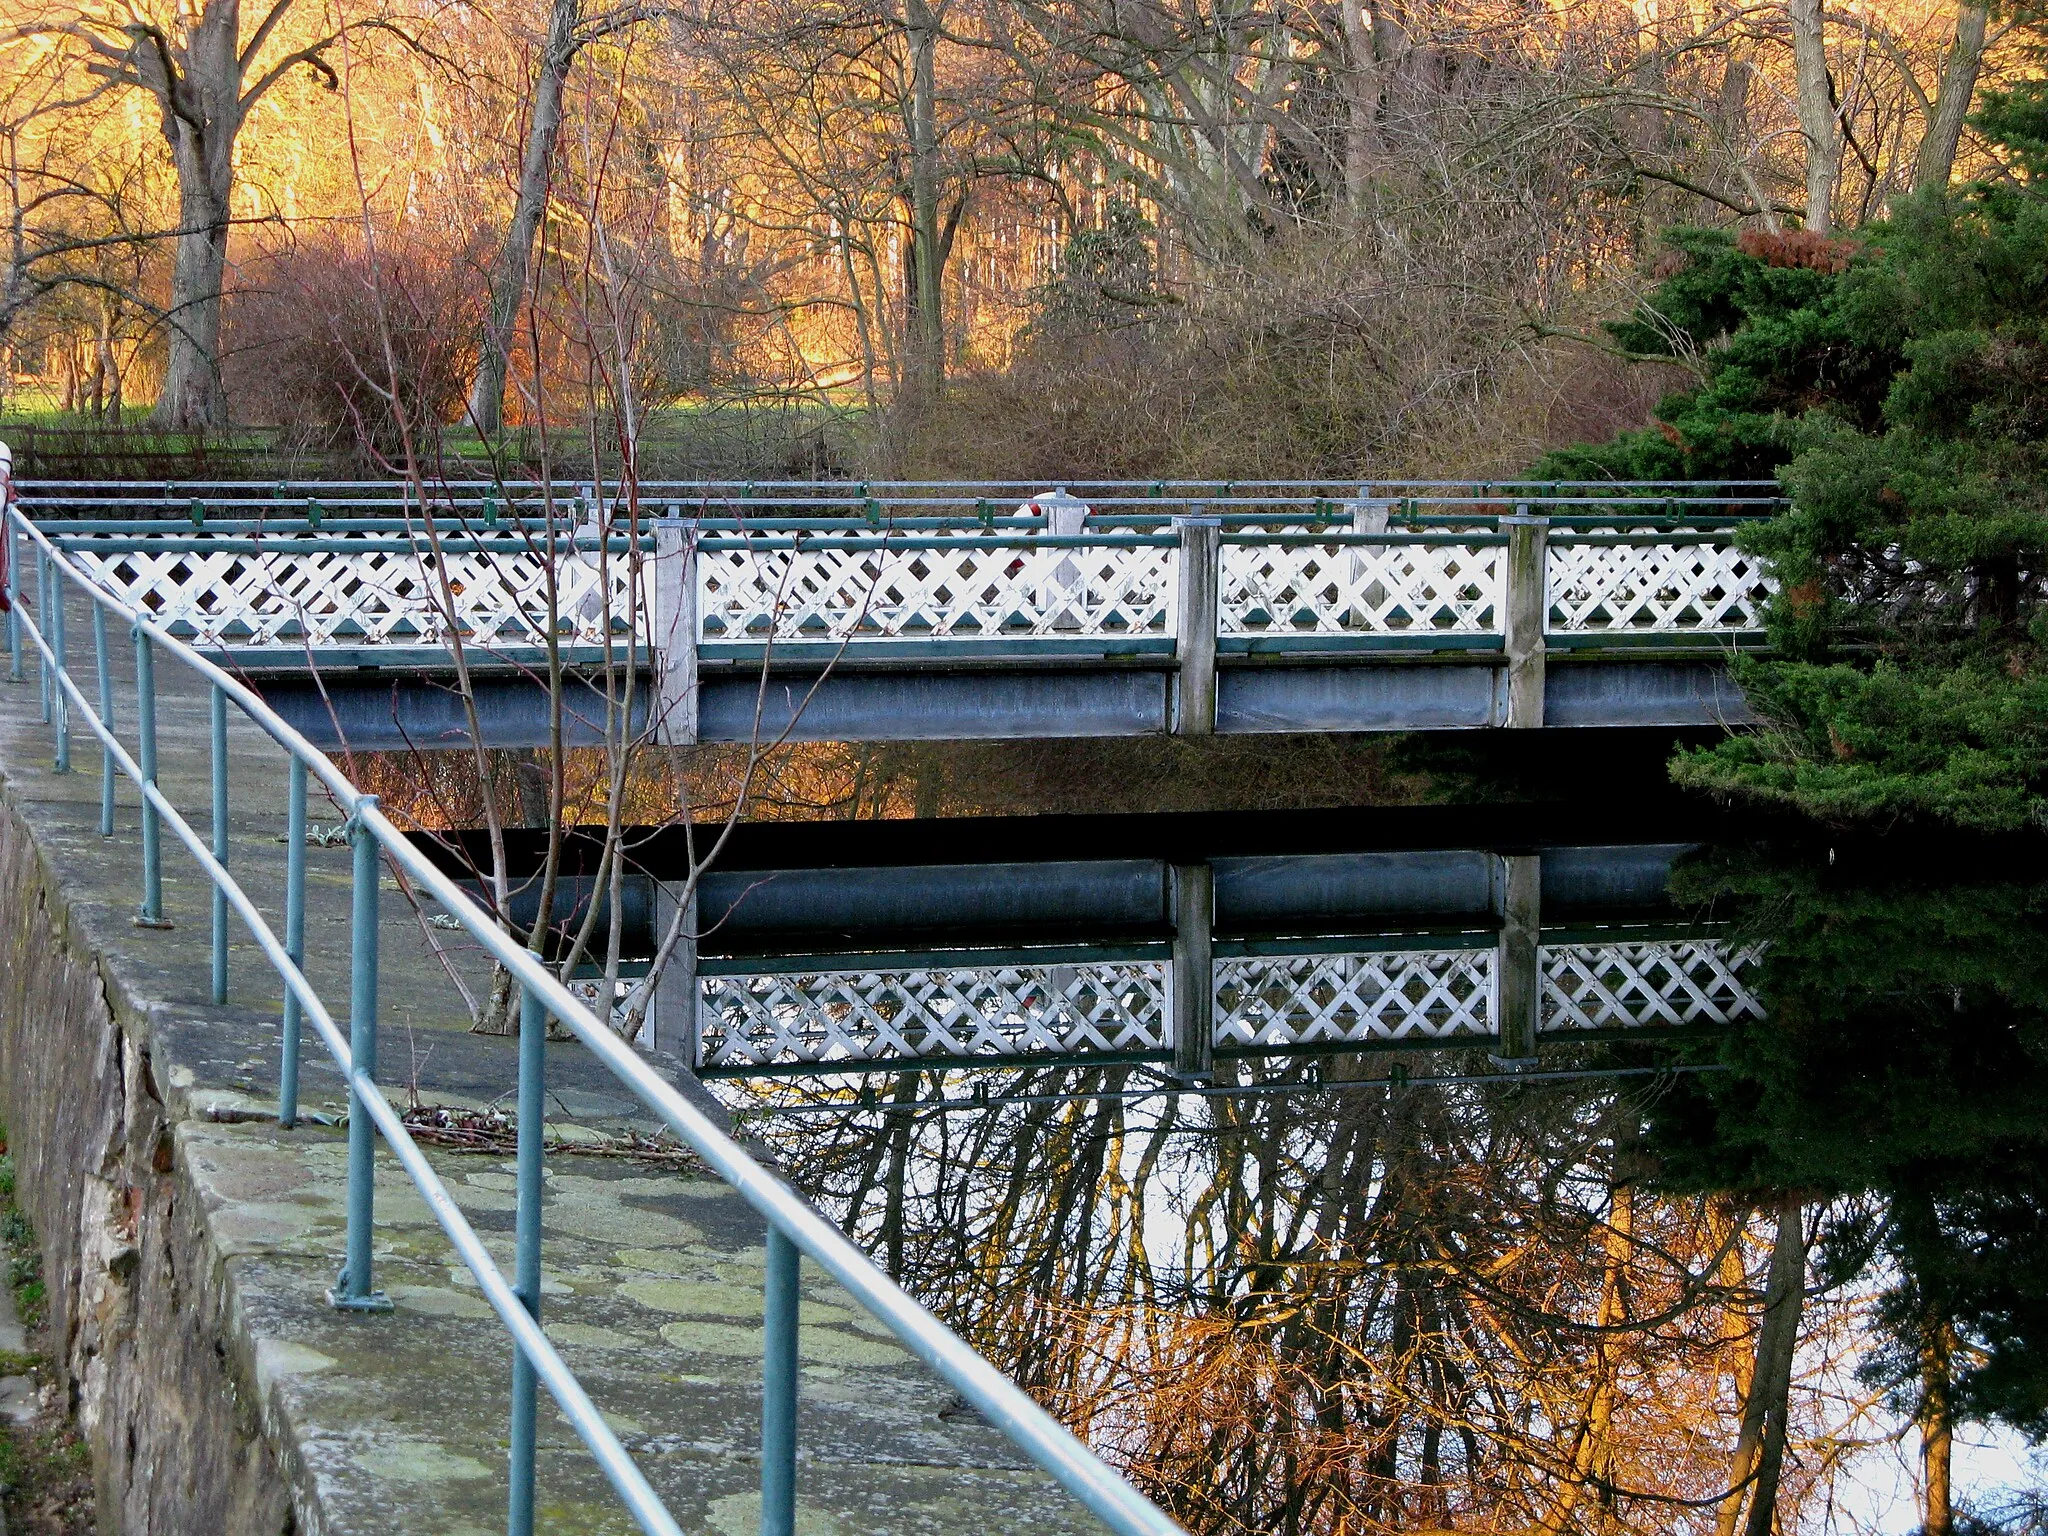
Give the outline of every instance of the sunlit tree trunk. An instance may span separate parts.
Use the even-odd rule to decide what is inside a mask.
[[[1935,1324],[1922,1351],[1922,1396],[1917,1418],[1921,1436],[1922,1475],[1924,1503],[1922,1536],[1951,1536],[1953,1525],[1952,1498],[1952,1461],[1953,1439],[1951,1363],[1955,1340],[1953,1328],[1946,1321]]]
[[[208,0],[186,38],[181,60],[172,58],[169,46],[146,39],[138,45],[139,70],[158,98],[163,133],[171,149],[178,182],[180,232],[175,247],[168,322],[169,349],[165,381],[152,417],[156,425],[180,429],[225,425],[228,413],[219,364],[221,309],[230,228],[234,145],[243,121],[240,0]]]
[[[928,399],[936,396],[944,382],[945,338],[941,273],[943,264],[939,210],[936,109],[936,54],[939,19],[925,0],[906,0],[905,16],[912,63],[911,89],[906,109],[909,152],[911,223],[906,293],[910,321],[908,347],[913,387]]]
[[[1820,233],[1832,232],[1832,203],[1839,180],[1844,145],[1825,53],[1822,0],[1787,0],[1795,66],[1797,115],[1806,144],[1805,171],[1806,229]]]
[[[1770,1536],[1786,1439],[1792,1366],[1804,1296],[1806,1249],[1803,1202],[1799,1195],[1789,1192],[1780,1198],[1762,1323],[1758,1334],[1755,1363],[1738,1439],[1729,1470],[1730,1491],[1718,1511],[1717,1536],[1733,1536],[1746,1497],[1750,1503],[1744,1536]]]
[[[1955,36],[1941,74],[1936,100],[1916,157],[1913,185],[1917,189],[1946,187],[1951,179],[1965,117],[1972,102],[1985,48],[1988,16],[1987,7],[1964,0],[1958,14]]]
[[[554,0],[538,69],[513,215],[492,273],[489,307],[469,409],[472,425],[485,437],[501,431],[511,344],[528,285],[534,246],[545,214],[552,166],[561,124],[565,82],[579,45],[576,32],[581,12],[581,0]]]
[[[1344,224],[1347,233],[1355,233],[1363,226],[1377,134],[1378,96],[1371,20],[1364,0],[1341,0],[1341,20],[1346,58],[1342,79],[1346,118],[1343,146]]]

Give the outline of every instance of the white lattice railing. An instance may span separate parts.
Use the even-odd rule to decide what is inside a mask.
[[[871,639],[994,639],[1170,637],[1176,550],[1165,546],[977,547],[705,549],[698,554],[698,608],[701,639],[707,642],[828,641]]]
[[[202,648],[329,647],[445,644],[450,628],[447,601],[452,598],[454,624],[468,644],[484,648],[533,645],[547,634],[546,560],[516,544],[502,551],[446,553],[446,593],[426,552],[334,549],[315,552],[95,552],[88,541],[77,541],[69,552],[107,588],[151,613]],[[596,553],[564,555],[556,564],[560,639],[593,645],[621,632],[632,609],[631,560],[614,554],[603,571]]]
[[[1162,1052],[1170,1048],[1164,962],[1116,961],[1064,966],[829,971],[706,977],[700,982],[699,1064],[726,1070],[908,1059]],[[1449,1042],[1494,1035],[1495,950],[1419,950],[1222,958],[1215,963],[1214,1044],[1241,1049]],[[1543,947],[1541,1031],[1734,1023],[1763,1016],[1764,1007],[1742,978],[1761,952],[1703,939]]]
[[[1713,540],[1628,543],[1553,541],[1546,552],[1547,626],[1552,633],[1669,633],[1745,631],[1758,629],[1772,588],[1760,558],[1742,551],[1725,535]]]
[[[1157,543],[1048,546],[963,541],[957,545],[772,548],[715,543],[696,551],[699,636],[704,642],[1020,641],[1097,640],[1169,644],[1176,635],[1177,548]],[[115,593],[145,607],[207,647],[432,645],[445,642],[451,625],[425,550],[350,547],[347,536],[322,536],[318,550],[251,551],[246,543],[214,550],[182,531],[160,551],[134,548],[140,540],[67,539],[67,549]],[[1458,542],[1349,544],[1282,538],[1221,546],[1216,624],[1220,638],[1346,636],[1427,641],[1501,634],[1508,563],[1502,544]],[[1771,586],[1760,561],[1721,539],[1667,536],[1634,544],[1553,537],[1546,554],[1547,630],[1561,638],[1707,635],[1758,629]],[[446,553],[454,627],[478,647],[532,645],[546,633],[545,557],[508,538],[503,548]],[[615,553],[602,575],[597,554],[584,550],[558,559],[560,635],[589,645],[624,630],[631,610],[633,558]]]
[[[1486,635],[1500,632],[1505,551],[1501,545],[1427,544],[1350,545],[1292,542],[1270,544],[1225,543],[1221,550],[1219,629],[1222,635],[1349,634]]]

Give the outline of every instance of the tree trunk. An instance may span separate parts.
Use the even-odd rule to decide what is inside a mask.
[[[906,0],[906,27],[912,52],[912,86],[907,121],[910,149],[911,233],[909,270],[905,274],[909,327],[908,348],[913,388],[927,401],[935,399],[944,385],[945,341],[941,273],[943,258],[939,223],[935,67],[938,21],[926,0]]]
[[[1797,109],[1800,126],[1806,141],[1806,229],[1824,234],[1832,231],[1832,201],[1840,177],[1843,143],[1825,51],[1821,0],[1788,0],[1795,69]]]
[[[1962,0],[1952,46],[1944,62],[1936,100],[1916,157],[1913,184],[1915,191],[1930,187],[1945,188],[1951,179],[1965,118],[1972,101],[1985,47],[1988,13],[1986,6]]]
[[[1344,183],[1343,226],[1347,234],[1356,234],[1363,226],[1376,145],[1378,96],[1371,18],[1367,14],[1365,0],[1341,0],[1341,17],[1344,46],[1343,93],[1346,109],[1342,172]]]
[[[534,244],[544,219],[553,158],[561,124],[565,82],[579,44],[574,33],[580,20],[580,0],[553,0],[547,37],[541,55],[513,215],[492,276],[489,307],[469,407],[472,424],[486,438],[502,430],[504,398],[508,380],[510,348],[527,289]]]
[[[182,72],[162,82],[157,94],[178,180],[180,234],[176,243],[168,319],[169,355],[164,385],[151,420],[157,425],[175,429],[218,427],[227,423],[227,406],[219,369],[221,303],[228,249],[234,146],[243,119],[239,0],[208,0],[186,38]]]
[[[1952,1490],[1952,1458],[1951,1361],[1955,1340],[1953,1328],[1944,1322],[1935,1325],[1922,1352],[1922,1399],[1917,1417],[1921,1436],[1924,1501],[1922,1536],[1951,1536],[1953,1529]]]
[[[1732,1536],[1746,1495],[1751,1499],[1744,1536],[1770,1536],[1786,1439],[1792,1367],[1804,1294],[1806,1250],[1803,1200],[1789,1192],[1780,1198],[1776,1233],[1756,1349],[1756,1361],[1729,1475],[1730,1491],[1718,1511],[1717,1536]]]

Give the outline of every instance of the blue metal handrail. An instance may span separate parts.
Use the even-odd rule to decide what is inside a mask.
[[[8,507],[3,528],[11,555],[17,531],[36,549],[43,594],[33,619],[22,609],[19,561],[8,560],[10,668],[21,679],[24,637],[39,655],[46,717],[57,731],[59,771],[69,768],[70,714],[75,707],[102,747],[101,831],[111,833],[114,772],[135,781],[143,797],[143,923],[163,924],[158,826],[166,824],[213,884],[213,976],[215,997],[225,997],[227,914],[238,916],[284,984],[287,997],[278,1118],[288,1127],[297,1119],[297,1025],[309,1021],[346,1077],[350,1094],[346,1260],[329,1300],[348,1310],[380,1310],[388,1305],[372,1285],[373,1131],[384,1137],[515,1343],[508,1513],[511,1536],[532,1531],[536,1397],[543,1384],[641,1529],[656,1536],[681,1530],[539,1326],[543,1055],[547,1021],[556,1019],[767,1221],[762,1478],[764,1536],[789,1536],[794,1529],[799,1254],[806,1254],[1058,1483],[1117,1533],[1170,1536],[1181,1529],[868,1260],[850,1241],[685,1099],[427,857],[328,759],[236,678],[97,585],[18,509]],[[381,863],[388,860],[450,913],[521,986],[514,1278],[509,1284],[374,1080],[378,989],[377,894]],[[226,866],[226,708],[230,701],[291,759],[285,933],[282,941]],[[353,849],[350,1014],[348,1039],[303,972],[305,794],[315,776],[345,814]],[[214,826],[210,847],[156,785],[154,656],[159,648],[209,683]],[[138,755],[131,755],[113,732],[106,613],[127,621],[137,649]],[[93,603],[101,705],[96,710],[69,671],[61,619],[63,581],[76,585]]]

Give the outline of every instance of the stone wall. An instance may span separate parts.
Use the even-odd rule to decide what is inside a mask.
[[[17,810],[0,799],[0,1102],[17,1171],[18,1202],[35,1225],[42,1251],[55,1365],[94,1457],[101,1531],[124,1536],[281,1533],[297,1530],[285,1481],[261,1432],[246,1365],[233,1345],[232,1288],[205,1235],[203,1210],[178,1156],[173,1113],[152,1064],[152,1022],[109,983],[81,915],[73,912]]]

